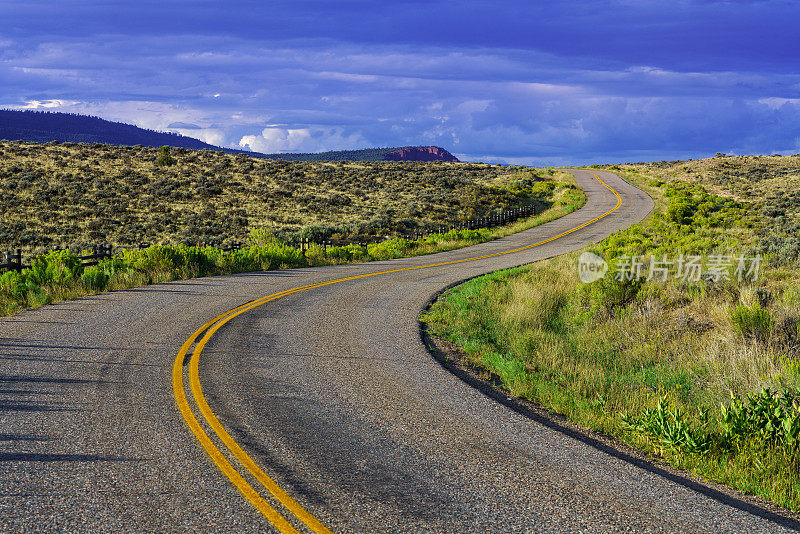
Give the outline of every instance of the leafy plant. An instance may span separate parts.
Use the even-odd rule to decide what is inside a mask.
[[[800,401],[796,390],[787,389],[780,395],[767,388],[763,388],[759,393],[749,395],[745,398],[732,396],[731,402],[727,405],[720,405],[721,425],[724,431],[722,442],[730,446],[754,436],[773,444],[782,444],[796,452],[800,443]]]
[[[123,260],[133,269],[141,272],[160,271],[168,272],[185,265],[185,257],[178,248],[174,247],[158,245],[154,245],[141,250],[134,250],[126,249],[123,253]]]
[[[692,204],[684,199],[680,201],[671,203],[667,210],[667,215],[668,219],[681,225],[690,224],[692,221],[692,217],[694,213],[694,209]]]
[[[161,146],[158,151],[158,155],[156,159],[156,165],[161,167],[174,165],[176,161],[171,155],[169,146]]]
[[[67,250],[60,251],[52,251],[46,254],[36,257],[33,261],[29,270],[26,270],[25,279],[30,281],[40,286],[45,284],[60,285],[64,285],[74,280],[79,277],[83,269],[81,261],[78,256]]]
[[[681,450],[691,453],[704,454],[710,449],[712,442],[707,433],[688,422],[685,413],[677,408],[670,408],[669,403],[666,399],[661,398],[654,408],[645,409],[639,417],[632,417],[626,414],[621,414],[621,420],[624,426],[628,429],[648,435],[656,440],[661,447],[676,450]],[[701,414],[706,425],[708,421],[707,414]]]

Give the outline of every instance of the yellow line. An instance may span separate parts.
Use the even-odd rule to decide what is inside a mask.
[[[308,512],[265,473],[226,431],[208,404],[202,390],[199,378],[199,360],[205,345],[218,330],[234,318],[266,303],[288,295],[324,286],[362,278],[473,261],[517,252],[543,245],[579,230],[607,216],[617,210],[622,204],[621,196],[594,173],[587,171],[616,196],[617,202],[613,208],[594,219],[540,242],[510,250],[476,257],[418,266],[400,268],[351,276],[303,286],[266,296],[223,313],[201,327],[184,343],[175,360],[173,368],[173,387],[178,407],[190,428],[215,463],[248,500],[282,532],[297,532],[291,524],[264,500],[228,461],[200,426],[187,401],[183,383],[183,364],[191,346],[205,332],[193,351],[189,367],[189,380],[194,399],[202,416],[235,458],[287,509],[316,533],[331,533],[322,523]]]
[[[173,383],[173,389],[179,409],[189,427],[205,450],[219,468],[234,485],[280,532],[288,534],[300,534],[294,527],[262,498],[259,494],[239,473],[228,461],[211,440],[202,428],[195,417],[186,399],[183,383],[182,369],[184,360],[192,344],[203,331],[226,314],[222,314],[199,329],[183,344],[174,362],[172,375]]]

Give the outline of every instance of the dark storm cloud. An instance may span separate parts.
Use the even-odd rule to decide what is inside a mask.
[[[209,142],[264,151],[329,149],[436,143],[468,158],[539,162],[579,162],[702,156],[721,151],[744,152],[798,151],[800,100],[798,5],[787,2],[566,2],[552,3],[467,1],[457,3],[406,1],[387,3],[348,0],[333,2],[73,2],[0,3],[0,105],[82,112],[199,137]]]

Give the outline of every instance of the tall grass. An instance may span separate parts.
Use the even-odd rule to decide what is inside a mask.
[[[644,223],[609,238],[591,249],[609,259],[613,268],[604,280],[585,285],[578,280],[575,254],[474,279],[445,293],[422,318],[431,333],[457,344],[474,367],[496,374],[509,392],[564,415],[579,424],[607,434],[662,457],[677,466],[799,511],[800,507],[800,464],[798,456],[800,425],[800,333],[800,300],[797,290],[800,273],[791,268],[772,268],[761,272],[761,280],[666,280],[620,281],[613,279],[615,256],[684,251],[706,254],[722,250],[720,243],[745,250],[752,244],[752,219],[747,205],[724,202],[695,187],[655,185],[658,212]]]
[[[740,404],[766,387],[776,392],[767,403],[796,391],[800,382],[800,364],[787,351],[796,350],[796,339],[785,339],[772,328],[766,337],[751,336],[740,331],[730,311],[744,306],[736,295],[750,288],[734,284],[728,292],[698,293],[688,286],[676,284],[654,290],[649,282],[636,289],[632,299],[609,309],[607,302],[618,302],[613,286],[582,287],[575,277],[575,255],[475,279],[450,291],[423,318],[431,332],[460,346],[469,362],[498,376],[511,394],[531,400],[593,430],[600,431],[659,455],[676,465],[793,508],[800,509],[800,478],[796,442],[765,439],[757,430],[744,429],[734,445],[726,436],[723,406],[730,406],[732,394]],[[791,401],[773,427],[798,424],[800,402]],[[785,320],[798,317],[798,308],[773,302],[770,313]]]

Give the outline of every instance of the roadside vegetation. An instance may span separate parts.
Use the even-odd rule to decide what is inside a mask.
[[[52,167],[57,161],[51,151],[85,152],[98,158],[107,153],[116,158],[130,150],[125,147],[56,144],[40,145],[4,142],[0,144],[12,158],[0,164],[0,177],[11,189],[0,191],[3,200],[17,199],[3,206],[1,231],[14,238],[14,220],[34,242],[79,243],[68,250],[47,251],[44,246],[33,247],[31,268],[0,273],[0,314],[11,315],[20,310],[108,290],[136,287],[158,282],[222,274],[382,260],[440,252],[487,241],[542,224],[576,210],[587,200],[569,173],[556,170],[462,164],[414,163],[346,164],[339,173],[337,164],[266,162],[222,154],[132,147],[133,154],[145,153],[153,160],[138,164],[155,173],[157,168],[180,165],[181,158],[207,158],[235,174],[242,165],[256,167],[277,172],[271,179],[282,180],[278,168],[296,175],[297,188],[319,187],[315,177],[321,167],[335,169],[327,179],[343,190],[356,180],[377,192],[389,211],[402,207],[404,196],[425,195],[443,181],[442,191],[467,196],[459,200],[442,200],[437,208],[443,218],[412,220],[403,224],[421,233],[426,228],[459,223],[468,216],[493,214],[496,209],[533,204],[542,210],[539,214],[499,227],[474,230],[462,229],[431,233],[417,239],[387,236],[368,244],[351,243],[342,246],[300,245],[300,238],[320,241],[337,237],[364,238],[359,230],[390,232],[396,222],[378,223],[365,222],[365,227],[337,224],[335,209],[314,214],[316,224],[293,229],[258,226],[252,220],[241,229],[249,229],[244,238],[244,247],[226,252],[221,246],[195,244],[192,239],[178,244],[170,243],[170,231],[144,235],[156,238],[160,243],[140,248],[124,246],[125,239],[116,242],[115,256],[101,260],[97,266],[83,266],[78,255],[93,233],[78,233],[76,240],[63,233],[44,239],[42,233],[30,233],[36,226],[36,205],[41,220],[51,216],[65,218],[79,206],[89,204],[87,198],[98,203],[101,210],[120,203],[114,189],[125,189],[119,180],[99,183],[84,180],[78,184],[94,183],[91,192],[70,191],[71,197],[57,196],[53,200],[39,193],[58,172]],[[131,186],[127,200],[137,207],[140,216],[157,218],[165,199],[144,193],[137,196]],[[29,185],[20,186],[21,157],[29,158],[26,169],[42,165]],[[232,191],[218,193],[222,205],[256,201]],[[223,224],[224,216],[219,213],[206,221],[207,225]],[[113,231],[122,236],[130,227],[123,223]],[[92,227],[98,216],[92,211],[87,226]],[[295,199],[294,211],[302,213],[305,208]],[[383,187],[396,191],[397,197],[390,195]],[[132,171],[141,178],[145,171]],[[103,176],[117,172],[106,169]],[[348,187],[351,193],[359,187]]]
[[[656,199],[656,211],[646,220],[587,249],[609,261],[609,271],[603,279],[585,285],[577,278],[578,253],[524,267],[493,273],[446,291],[422,318],[431,334],[454,343],[475,372],[496,378],[512,395],[528,399],[585,427],[612,436],[693,473],[766,498],[794,510],[800,510],[800,270],[797,225],[800,208],[795,193],[800,170],[800,157],[714,158],[699,161],[611,166],[612,170],[646,189]],[[700,255],[703,269],[698,277],[678,276],[678,260]],[[638,255],[642,277],[629,275]],[[761,255],[757,280],[751,271],[755,256]],[[661,276],[665,257],[670,262],[668,275]]]

